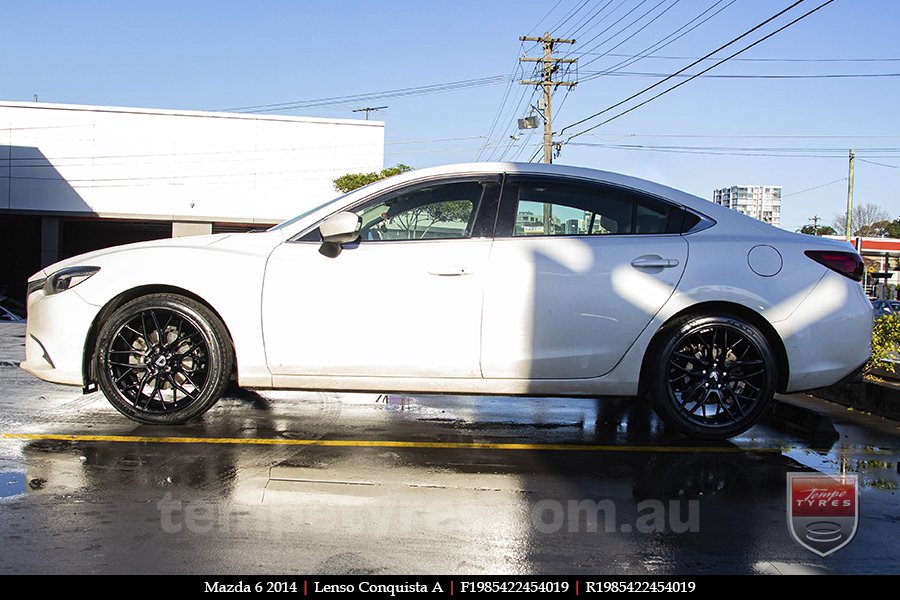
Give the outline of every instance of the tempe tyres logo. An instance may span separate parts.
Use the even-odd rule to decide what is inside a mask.
[[[844,547],[853,539],[858,527],[858,499],[856,475],[833,476],[822,474],[800,473],[787,473],[787,516],[788,528],[792,537],[797,543],[824,558]]]

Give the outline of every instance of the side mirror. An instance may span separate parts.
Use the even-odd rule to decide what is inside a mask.
[[[359,237],[359,232],[361,225],[361,217],[353,213],[346,212],[342,212],[331,216],[324,220],[319,227],[319,231],[323,242],[328,243],[341,244],[353,242]]]
[[[324,220],[319,227],[319,231],[322,238],[322,244],[319,250],[321,254],[330,258],[336,258],[341,253],[341,244],[349,243],[355,241],[359,238],[359,231],[361,227],[361,217],[353,213],[347,212],[342,212],[331,216]]]

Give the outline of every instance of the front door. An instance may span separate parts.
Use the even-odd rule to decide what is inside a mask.
[[[262,315],[268,365],[274,375],[388,376],[397,377],[480,377],[480,343],[481,311],[499,184],[496,179],[477,179],[442,181],[381,195],[351,209],[362,217],[361,241],[346,245],[337,257],[329,258],[319,253],[319,243],[308,234],[302,240],[286,242],[275,250],[268,261],[263,294]]]

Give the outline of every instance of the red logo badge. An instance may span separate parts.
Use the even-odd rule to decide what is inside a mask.
[[[847,545],[853,539],[858,527],[858,496],[856,475],[832,475],[804,473],[787,473],[787,514],[788,528],[792,537],[798,544],[823,557],[830,555]]]

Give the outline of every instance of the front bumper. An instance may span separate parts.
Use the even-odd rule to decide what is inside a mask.
[[[28,297],[28,315],[26,329],[26,359],[19,367],[45,381],[61,384],[83,386],[83,365],[85,344],[91,325],[100,309],[82,299],[74,289],[49,296],[39,289]]]

